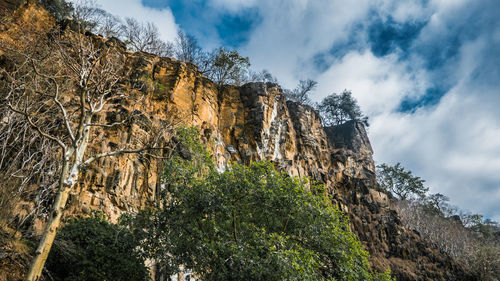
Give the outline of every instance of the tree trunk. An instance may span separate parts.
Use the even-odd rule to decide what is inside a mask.
[[[90,129],[87,127],[83,129],[81,141],[77,146],[70,149],[69,155],[64,155],[65,158],[59,183],[59,190],[55,201],[53,205],[51,215],[45,229],[41,240],[37,249],[28,273],[25,279],[27,281],[38,281],[40,278],[46,261],[54,241],[58,228],[60,224],[63,211],[66,205],[70,190],[73,188],[78,181],[80,170],[80,166],[83,162],[83,157],[87,147]],[[84,125],[90,123],[90,117],[86,116]],[[69,161],[74,153],[74,159],[70,169]]]
[[[55,200],[49,221],[48,221],[41,240],[37,249],[31,265],[29,271],[26,276],[26,281],[36,281],[40,278],[45,262],[47,258],[56,235],[57,229],[59,227],[63,210],[66,204],[69,193],[72,186],[67,186],[65,183],[68,177],[69,164],[65,163],[61,175],[59,186],[59,191]]]

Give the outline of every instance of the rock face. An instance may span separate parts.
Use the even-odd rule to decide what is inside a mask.
[[[316,111],[309,106],[285,100],[279,85],[268,83],[251,83],[238,87],[229,86],[219,89],[209,80],[201,76],[194,66],[168,58],[158,58],[151,55],[128,53],[126,77],[123,92],[137,91],[130,86],[142,83],[140,90],[148,93],[145,110],[140,114],[152,122],[159,122],[174,116],[185,125],[198,127],[204,141],[214,154],[218,168],[222,171],[230,162],[247,163],[260,160],[271,160],[278,168],[295,176],[308,177],[326,185],[336,205],[348,214],[352,223],[352,228],[370,252],[372,265],[379,270],[391,268],[397,280],[475,280],[451,259],[420,239],[418,235],[402,227],[395,211],[390,208],[388,196],[377,186],[371,146],[363,124],[351,121],[339,126],[324,128]],[[91,209],[104,210],[113,220],[123,212],[134,212],[151,202],[161,187],[158,178],[161,168],[153,161],[143,161],[130,155],[102,161],[86,172],[69,208],[75,213]],[[141,128],[137,127],[134,131],[115,132],[97,137],[95,150],[106,150],[114,143],[129,138],[129,134],[140,134]]]
[[[390,268],[397,280],[475,280],[450,258],[420,238],[417,234],[402,227],[396,212],[390,208],[388,196],[377,186],[370,142],[363,124],[351,121],[339,126],[324,128],[316,111],[309,106],[285,100],[282,90],[278,85],[270,83],[250,83],[240,87],[228,86],[220,88],[199,73],[196,67],[170,58],[159,58],[149,54],[128,52],[116,41],[110,39],[107,43],[118,45],[125,59],[125,68],[120,90],[124,95],[133,96],[139,93],[145,94],[145,98],[134,104],[124,101],[111,104],[113,110],[101,116],[99,122],[113,122],[120,119],[121,113],[134,111],[138,122],[126,127],[96,132],[92,137],[89,153],[103,152],[147,134],[148,127],[140,124],[152,124],[167,126],[176,123],[199,128],[202,139],[213,153],[218,169],[223,171],[230,162],[246,163],[262,160],[272,161],[276,167],[294,176],[307,177],[324,184],[337,206],[349,215],[353,230],[371,253],[371,264],[380,271]],[[145,159],[131,154],[110,158],[103,158],[84,172],[76,190],[72,194],[67,207],[67,215],[86,213],[93,209],[104,211],[112,220],[116,220],[122,212],[135,212],[153,202],[161,188],[159,177],[162,171],[160,163],[154,159]],[[42,217],[33,225],[36,231],[40,231],[44,221]],[[30,203],[19,207],[19,214],[29,212]]]

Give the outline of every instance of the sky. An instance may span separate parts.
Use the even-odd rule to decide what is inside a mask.
[[[157,25],[164,40],[172,41],[178,29],[196,36],[203,47],[209,49],[221,46],[238,50],[243,55],[249,57],[254,70],[266,69],[278,78],[284,88],[293,88],[300,79],[312,79],[318,81],[318,87],[311,95],[312,100],[318,102],[327,95],[347,89],[351,91],[370,120],[369,135],[373,148],[376,163],[401,164],[426,181],[431,193],[442,193],[450,198],[452,204],[500,222],[500,1],[494,0],[222,0],[97,0],[101,7],[115,15],[153,22]]]

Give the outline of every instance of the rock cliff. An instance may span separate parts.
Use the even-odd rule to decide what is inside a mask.
[[[449,257],[421,239],[418,234],[403,228],[395,211],[390,208],[388,195],[379,189],[375,176],[375,167],[372,157],[372,149],[363,124],[351,121],[338,126],[323,128],[317,111],[311,107],[286,100],[279,85],[268,83],[249,83],[240,87],[230,86],[219,88],[211,81],[200,74],[195,66],[169,58],[161,58],[145,53],[132,53],[124,49],[118,41],[110,39],[108,43],[117,45],[121,50],[125,63],[120,90],[125,95],[145,94],[145,99],[136,105],[122,100],[110,105],[114,108],[107,114],[100,116],[101,121],[111,122],[132,111],[142,121],[127,127],[96,132],[92,138],[91,152],[101,152],[138,138],[148,129],[140,124],[149,123],[161,125],[176,123],[199,128],[202,139],[213,153],[218,169],[223,170],[231,162],[245,163],[262,160],[270,160],[280,169],[294,176],[308,177],[325,185],[335,204],[349,215],[353,230],[371,253],[371,265],[380,270],[391,268],[396,280],[475,280]],[[156,159],[145,159],[132,154],[101,159],[83,174],[77,189],[73,191],[67,209],[69,215],[86,213],[93,209],[102,210],[114,221],[122,212],[135,212],[151,203],[162,187],[158,177],[161,172],[161,166]],[[28,200],[18,207],[18,216],[29,213],[33,205]],[[32,227],[36,231],[40,231],[45,219],[39,217]]]
[[[136,91],[127,87],[135,82],[144,82],[140,90],[148,92],[147,105],[141,115],[153,122],[170,119],[173,115],[185,125],[198,127],[204,141],[214,154],[218,168],[223,171],[229,162],[248,163],[252,161],[269,160],[281,169],[295,176],[308,177],[326,185],[334,203],[349,215],[353,230],[369,250],[373,266],[380,270],[390,267],[398,280],[474,280],[451,259],[420,239],[418,235],[402,227],[395,211],[390,208],[387,194],[377,187],[372,149],[363,124],[351,121],[339,126],[323,128],[317,111],[308,106],[286,100],[279,85],[268,83],[251,83],[238,87],[228,86],[218,89],[215,84],[201,75],[194,66],[168,58],[159,58],[148,54],[128,53],[125,91]],[[157,166],[155,161],[142,161],[131,155],[114,159],[105,159],[86,172],[79,189],[74,195],[70,207],[76,212],[88,209],[102,209],[114,220],[122,212],[134,212],[152,200],[161,187],[158,178],[161,168]],[[102,135],[97,150],[105,150],[115,142],[128,138],[128,134],[141,134],[139,126],[136,131],[115,132],[109,136]]]

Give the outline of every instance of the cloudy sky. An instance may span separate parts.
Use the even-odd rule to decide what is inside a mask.
[[[319,101],[328,94],[348,89],[357,98],[362,109],[371,119],[369,132],[377,163],[394,164],[398,162],[426,180],[433,193],[440,192],[450,197],[453,204],[500,221],[500,1],[494,0],[221,0],[96,0],[105,10],[120,16],[128,16],[157,23],[165,40],[172,40],[179,29],[196,36],[203,47],[209,49],[219,46],[237,49],[242,55],[250,57],[253,70],[267,69],[275,75],[284,87],[293,88],[299,79],[312,78],[320,83],[312,96],[313,101]]]

